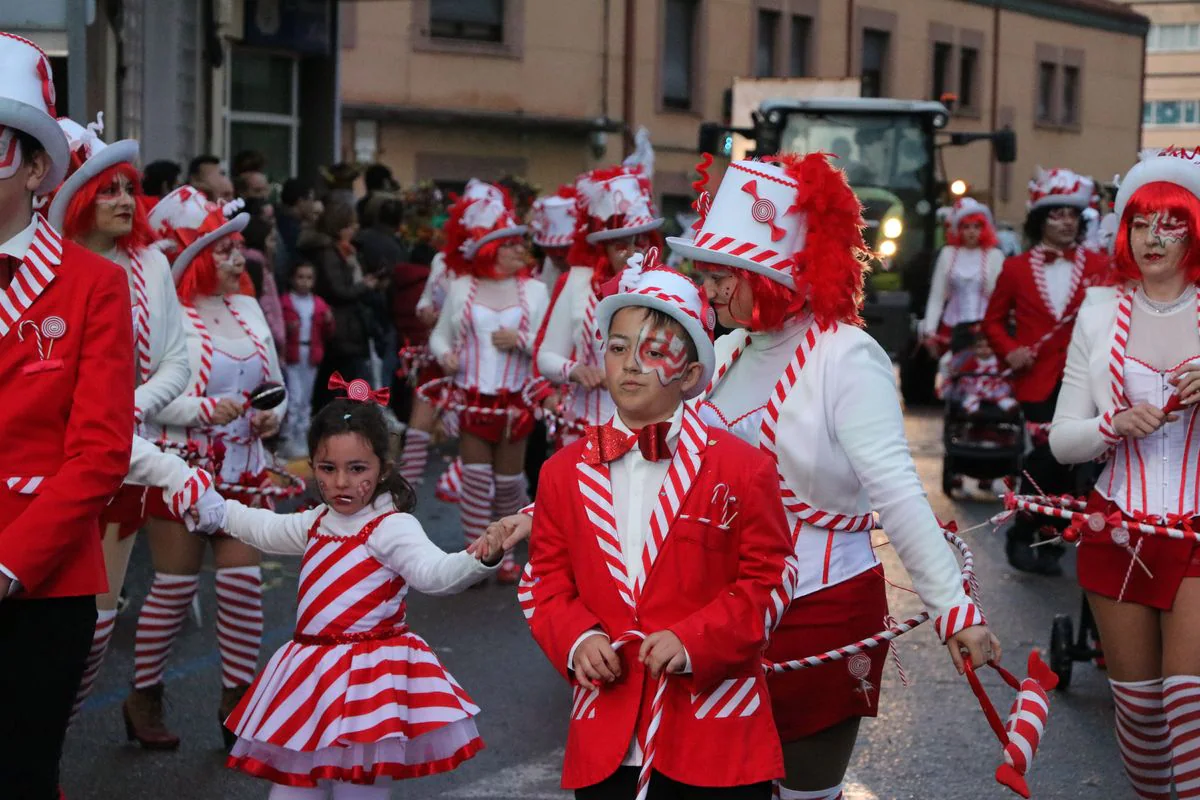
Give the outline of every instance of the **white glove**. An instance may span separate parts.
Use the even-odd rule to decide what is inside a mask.
[[[226,520],[226,511],[224,499],[215,488],[209,487],[199,498],[194,506],[182,515],[185,525],[189,531],[209,535],[215,533],[223,528]]]

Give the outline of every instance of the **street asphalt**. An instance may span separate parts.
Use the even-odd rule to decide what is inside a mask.
[[[395,798],[444,798],[448,800],[557,800],[570,796],[557,788],[571,695],[566,684],[552,669],[530,638],[511,587],[490,584],[447,599],[409,595],[409,625],[427,640],[483,710],[477,723],[488,748],[450,774],[405,782],[392,791]],[[131,678],[136,615],[152,578],[148,550],[139,540],[127,584],[132,605],[118,620],[113,644],[95,693],[67,738],[62,781],[68,800],[180,800],[266,798],[270,785],[225,769],[216,711],[220,688],[214,624],[216,614],[211,568],[201,580],[202,625],[189,620],[175,646],[167,673],[168,723],[184,740],[176,753],[147,752],[125,739],[120,707]],[[864,725],[847,784],[846,800],[1015,797],[992,778],[1002,752],[965,680],[957,676],[928,624],[898,639],[898,653],[911,684],[905,689],[891,665],[884,674],[881,715]],[[1043,800],[1113,800],[1132,796],[1125,784],[1113,736],[1112,709],[1104,673],[1088,663],[1078,663],[1069,692],[1054,692],[1047,732],[1028,779],[1035,798]],[[1048,648],[1051,621],[1058,612],[1078,617],[1080,598],[1069,553],[1064,578],[1048,578],[1016,573],[1004,562],[1003,535],[987,526],[965,535],[974,552],[984,608],[1004,647],[1004,664],[1023,677],[1025,658],[1032,647]],[[999,501],[984,494],[951,502],[940,493],[941,414],[922,411],[907,415],[908,431],[918,469],[938,517],[957,519],[961,530],[977,525],[1001,510]],[[299,560],[268,558],[265,563],[265,635],[261,663],[291,636]],[[434,457],[417,512],[434,542],[449,550],[461,548],[456,509],[432,499],[432,484],[444,462]],[[921,611],[916,597],[903,588],[911,585],[882,532],[875,532],[878,551],[896,588],[890,590],[894,617],[902,620]],[[1001,716],[1006,715],[1015,694],[989,673],[984,678]]]

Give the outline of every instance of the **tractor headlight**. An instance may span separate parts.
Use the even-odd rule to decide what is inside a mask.
[[[895,241],[891,239],[885,239],[879,246],[878,251],[881,256],[889,258],[895,255],[897,251],[897,246]]]
[[[901,219],[897,217],[891,217],[884,221],[882,228],[882,233],[885,238],[890,239],[894,239],[899,238],[903,230],[903,224]]]

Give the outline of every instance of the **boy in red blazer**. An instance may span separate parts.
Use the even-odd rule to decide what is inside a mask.
[[[657,265],[651,249],[645,268],[634,258],[620,279],[620,290],[597,305],[597,330],[606,332],[605,373],[618,413],[551,458],[542,470],[522,601],[533,635],[552,663],[573,685],[575,698],[568,733],[562,785],[583,800],[634,799],[643,764],[650,760],[649,798],[770,798],[772,781],[783,774],[781,750],[770,708],[761,660],[768,636],[765,619],[772,589],[782,583],[791,549],[774,466],[765,455],[731,435],[708,429],[684,402],[707,386],[715,365],[710,333],[715,319],[702,294],[686,277]],[[658,678],[667,672],[658,729],[650,736]]]
[[[55,120],[53,85],[48,58],[33,43],[0,31],[0,181],[0,376],[0,538],[0,749],[0,794],[6,797],[52,800],[57,797],[58,765],[68,718],[90,647],[96,618],[95,595],[107,589],[98,518],[128,472],[133,434],[133,340],[127,277],[119,266],[63,238],[32,208],[33,196],[56,189],[68,166],[67,138]]]
[[[1087,287],[1105,281],[1109,267],[1108,257],[1083,248],[1082,211],[1089,207],[1094,189],[1092,180],[1065,169],[1041,170],[1030,186],[1030,209],[1026,222],[1026,237],[1035,244],[1028,252],[1006,259],[988,305],[982,328],[999,358],[1011,367],[1015,398],[1020,402],[1027,422],[1049,423],[1053,417],[1076,315]],[[1019,514],[1008,530],[1006,551],[1010,564],[1020,570],[1050,575],[1061,575],[1061,548],[1052,546],[1030,549],[1043,522],[1032,515]],[[1075,493],[1073,470],[1057,463],[1044,440],[1035,446],[1024,468],[1041,489],[1036,489],[1022,476],[1021,493]]]

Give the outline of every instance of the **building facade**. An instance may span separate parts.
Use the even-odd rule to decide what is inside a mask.
[[[999,217],[1016,223],[1024,214],[1025,185],[1037,166],[1065,166],[1104,178],[1128,167],[1138,149],[1146,19],[1125,5],[1109,0],[377,0],[341,4],[342,158],[384,162],[404,181],[435,180],[451,186],[475,175],[488,178],[515,171],[548,190],[590,166],[619,159],[628,145],[628,131],[648,126],[658,152],[656,186],[667,214],[687,208],[699,124],[729,115],[729,88],[738,76],[859,77],[863,95],[918,99],[958,98],[948,131],[979,132],[1010,126],[1018,136],[1018,159],[1013,165],[995,165],[987,143],[944,149],[944,177],[965,179],[972,194],[995,204]]]
[[[1146,44],[1145,96],[1143,106],[1143,147],[1158,148],[1174,145],[1192,147],[1200,145],[1200,2],[1151,2],[1129,2],[1130,8],[1148,17],[1151,23]]]

